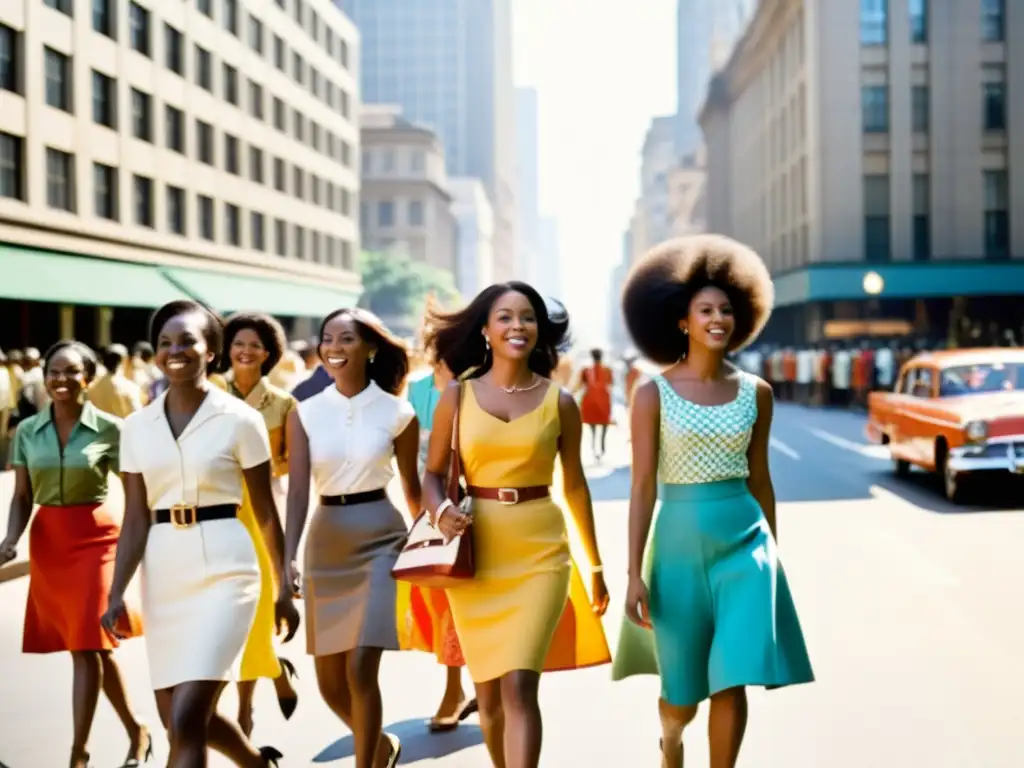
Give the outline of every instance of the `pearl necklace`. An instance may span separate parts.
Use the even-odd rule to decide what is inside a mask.
[[[518,393],[528,392],[538,387],[541,383],[541,379],[535,375],[533,383],[528,386],[522,387],[516,386],[514,385],[510,387],[503,387],[492,383],[490,384],[506,394],[510,395]]]

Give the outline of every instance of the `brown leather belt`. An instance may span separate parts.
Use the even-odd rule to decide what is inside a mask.
[[[550,490],[548,486],[536,486],[516,488],[507,487],[499,488],[486,488],[474,486],[467,486],[467,495],[474,498],[497,501],[502,504],[509,506],[550,497]]]

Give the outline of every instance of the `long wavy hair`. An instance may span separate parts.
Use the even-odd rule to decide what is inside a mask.
[[[483,375],[492,365],[492,357],[485,344],[481,330],[487,325],[494,303],[507,292],[516,292],[525,296],[531,304],[537,319],[538,333],[536,345],[529,356],[528,365],[532,372],[549,379],[558,364],[559,356],[571,346],[569,315],[563,311],[553,318],[548,310],[547,303],[532,286],[519,280],[491,285],[482,291],[464,308],[450,312],[428,310],[424,344],[436,358],[444,361],[455,377],[462,378],[466,374],[473,378]]]
[[[342,315],[350,316],[362,340],[367,344],[376,347],[376,352],[372,364],[367,365],[367,376],[383,390],[396,396],[402,389],[409,370],[409,359],[405,344],[397,337],[393,335],[376,315],[364,309],[342,308],[332,312],[324,318],[319,330],[317,352],[322,361],[322,341],[324,330],[331,320]]]

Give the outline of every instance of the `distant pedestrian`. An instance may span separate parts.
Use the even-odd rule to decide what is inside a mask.
[[[777,557],[775,499],[767,455],[773,408],[772,389],[766,382],[727,363],[725,356],[751,342],[768,321],[773,299],[770,275],[758,255],[735,241],[717,236],[698,236],[662,243],[633,268],[623,292],[624,319],[636,345],[653,362],[671,366],[636,391],[633,409],[633,449],[626,615],[613,670],[616,680],[635,674],[660,674],[663,766],[682,766],[682,731],[695,718],[700,701],[711,698],[709,737],[712,766],[735,766],[747,723],[746,686],[778,687],[812,681],[813,675],[788,583]],[[661,504],[649,546],[647,541],[660,480]]]
[[[576,388],[584,390],[580,406],[582,422],[590,428],[593,455],[599,461],[603,458],[606,448],[607,430],[612,421],[611,389],[613,384],[612,370],[604,365],[602,349],[591,349],[592,364],[582,370]]]

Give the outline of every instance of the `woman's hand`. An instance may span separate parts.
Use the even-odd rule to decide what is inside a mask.
[[[100,620],[102,627],[113,637],[119,640],[123,640],[128,637],[121,631],[120,626],[127,622],[128,614],[123,595],[112,592],[108,598],[108,606],[107,610],[103,615]]]
[[[292,597],[302,597],[302,592],[301,588],[302,584],[301,574],[298,567],[297,561],[293,558],[288,558],[286,562],[284,576],[284,582],[282,593],[286,591]]]
[[[597,571],[592,573],[592,582],[591,591],[592,607],[596,615],[603,616],[608,608],[609,602],[609,595],[603,575],[603,571]]]
[[[275,624],[278,635],[285,633],[283,642],[287,643],[292,640],[300,624],[300,616],[291,594],[286,590],[282,590],[275,604]]]
[[[13,541],[9,538],[4,538],[0,544],[0,566],[2,566],[16,558],[17,554],[17,546],[15,541]]]
[[[471,520],[469,516],[461,512],[455,506],[447,506],[443,511],[437,523],[437,527],[447,542],[465,532],[471,523]]]
[[[637,625],[647,629],[652,629],[649,610],[649,594],[646,585],[640,577],[631,577],[628,584],[625,611],[628,618]]]

